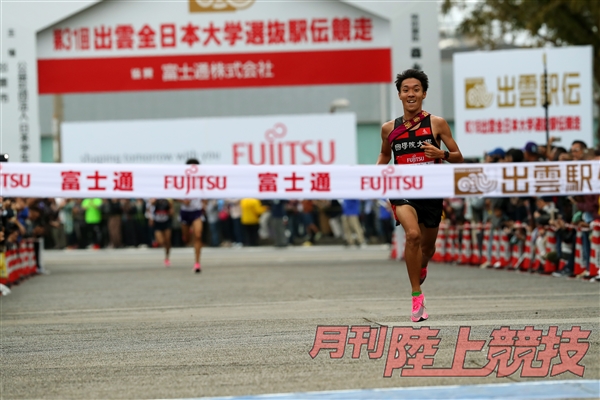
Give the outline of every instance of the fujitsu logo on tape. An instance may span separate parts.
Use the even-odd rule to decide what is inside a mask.
[[[193,191],[204,191],[225,190],[227,187],[227,176],[207,175],[195,175],[199,170],[198,165],[192,165],[185,170],[185,175],[164,175],[164,190],[173,189],[183,191],[187,194]]]
[[[422,190],[423,186],[423,176],[408,176],[394,175],[395,171],[395,167],[391,165],[382,170],[381,176],[361,176],[361,191],[377,191],[380,195],[384,195],[389,192],[400,192],[404,190]]]
[[[249,7],[253,4],[255,0],[189,0],[189,12],[209,12],[230,11],[234,11],[244,9]]]
[[[7,173],[2,171],[2,165],[0,165],[0,180],[2,188],[19,188],[17,187],[27,188],[30,186],[31,178],[31,174],[17,173]]]

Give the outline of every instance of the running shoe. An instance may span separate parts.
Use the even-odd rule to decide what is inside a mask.
[[[427,275],[427,266],[421,268],[420,280],[420,284],[423,284],[426,279]]]
[[[170,267],[171,265],[170,261],[169,259],[165,259],[164,262],[165,267]]]
[[[200,263],[195,263],[194,267],[194,271],[195,273],[199,273],[201,272],[201,268]]]
[[[425,304],[425,299],[422,293],[418,296],[412,296],[412,311],[411,320],[414,322],[419,322],[424,321],[428,319],[428,315],[426,311]]]

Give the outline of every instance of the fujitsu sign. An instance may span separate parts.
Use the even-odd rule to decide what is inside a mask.
[[[81,163],[99,162],[104,163],[139,163],[184,164],[187,158],[198,158],[202,164],[241,165],[353,165],[357,163],[356,133],[356,115],[349,113],[329,114],[218,118],[153,120],[65,123],[62,127],[63,151],[64,162]]]
[[[233,143],[233,164],[270,165],[303,165],[326,164],[334,164],[336,155],[336,142],[333,140],[290,140],[286,140],[287,128],[283,123],[277,123],[273,128],[266,131],[265,136],[265,141],[259,143],[245,142]]]
[[[257,2],[245,0],[189,0],[189,6],[182,2],[102,2],[41,32],[38,36],[38,52],[39,90],[41,94],[241,87],[340,84],[388,83],[391,79],[391,35],[390,22],[343,2]]]

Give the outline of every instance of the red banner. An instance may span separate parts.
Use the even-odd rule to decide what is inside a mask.
[[[39,94],[110,92],[127,91],[249,87],[339,84],[389,83],[391,79],[391,49],[356,50],[228,54],[139,57],[69,59],[38,59]]]

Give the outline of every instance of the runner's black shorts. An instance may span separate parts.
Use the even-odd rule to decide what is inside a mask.
[[[416,211],[419,224],[423,224],[427,228],[437,228],[441,221],[443,210],[443,199],[390,199],[394,215],[396,221],[396,225],[400,224],[396,215],[396,207],[406,205],[412,206]]]
[[[172,229],[172,221],[170,218],[166,221],[162,222],[154,222],[154,229],[158,231],[163,231],[167,230]]]

